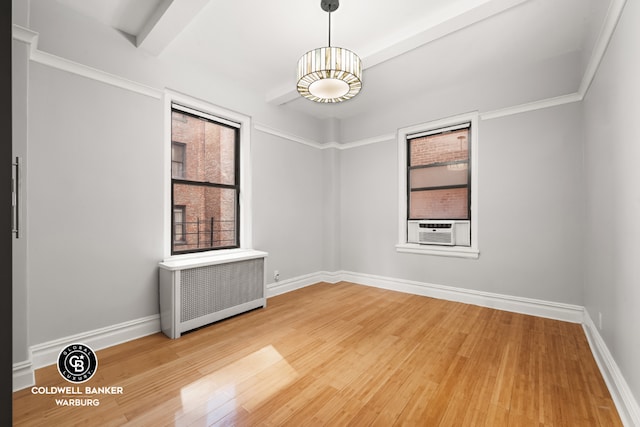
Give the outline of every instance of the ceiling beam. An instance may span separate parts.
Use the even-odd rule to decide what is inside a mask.
[[[469,26],[530,0],[470,0],[465,3],[448,9],[437,15],[428,17],[412,26],[408,26],[405,32],[393,35],[382,40],[375,49],[368,52],[360,52],[364,69],[370,68],[459,30]],[[267,102],[274,105],[281,105],[296,99],[298,96],[294,81],[268,92],[266,98]]]
[[[192,20],[203,8],[210,0],[163,0],[154,12],[149,18],[136,38],[136,45],[140,48],[156,56],[157,56],[173,41],[175,37],[183,31]]]

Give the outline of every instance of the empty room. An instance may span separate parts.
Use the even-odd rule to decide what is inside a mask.
[[[12,0],[12,423],[20,426],[115,425],[158,426],[268,425],[569,426],[640,426],[640,167],[640,127],[633,125],[640,111],[640,0],[307,0],[245,1],[197,0]]]

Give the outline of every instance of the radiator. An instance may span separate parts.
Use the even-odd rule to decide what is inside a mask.
[[[265,290],[264,259],[267,253],[256,251],[243,251],[222,257],[198,258],[188,260],[168,261],[160,263],[159,280],[161,329],[170,338],[179,338],[182,333],[253,309],[266,306]]]

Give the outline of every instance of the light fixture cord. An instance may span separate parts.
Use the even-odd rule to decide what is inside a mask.
[[[329,17],[329,26],[328,43],[328,47],[331,47],[331,13],[330,9],[328,13]]]

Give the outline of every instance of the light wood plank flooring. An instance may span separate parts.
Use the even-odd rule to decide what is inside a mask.
[[[198,426],[221,425],[252,426],[379,425],[466,426],[621,426],[617,412],[589,349],[583,330],[579,325],[345,283],[333,284],[322,283],[269,299],[267,307],[229,319],[171,340],[160,333],[97,352],[99,367],[94,377],[80,387],[123,386],[122,395],[98,395],[98,407],[57,407],[52,395],[34,395],[30,388],[14,393],[14,424],[18,426],[123,425],[146,426]],[[54,365],[36,371],[37,387],[72,386],[60,377]]]

